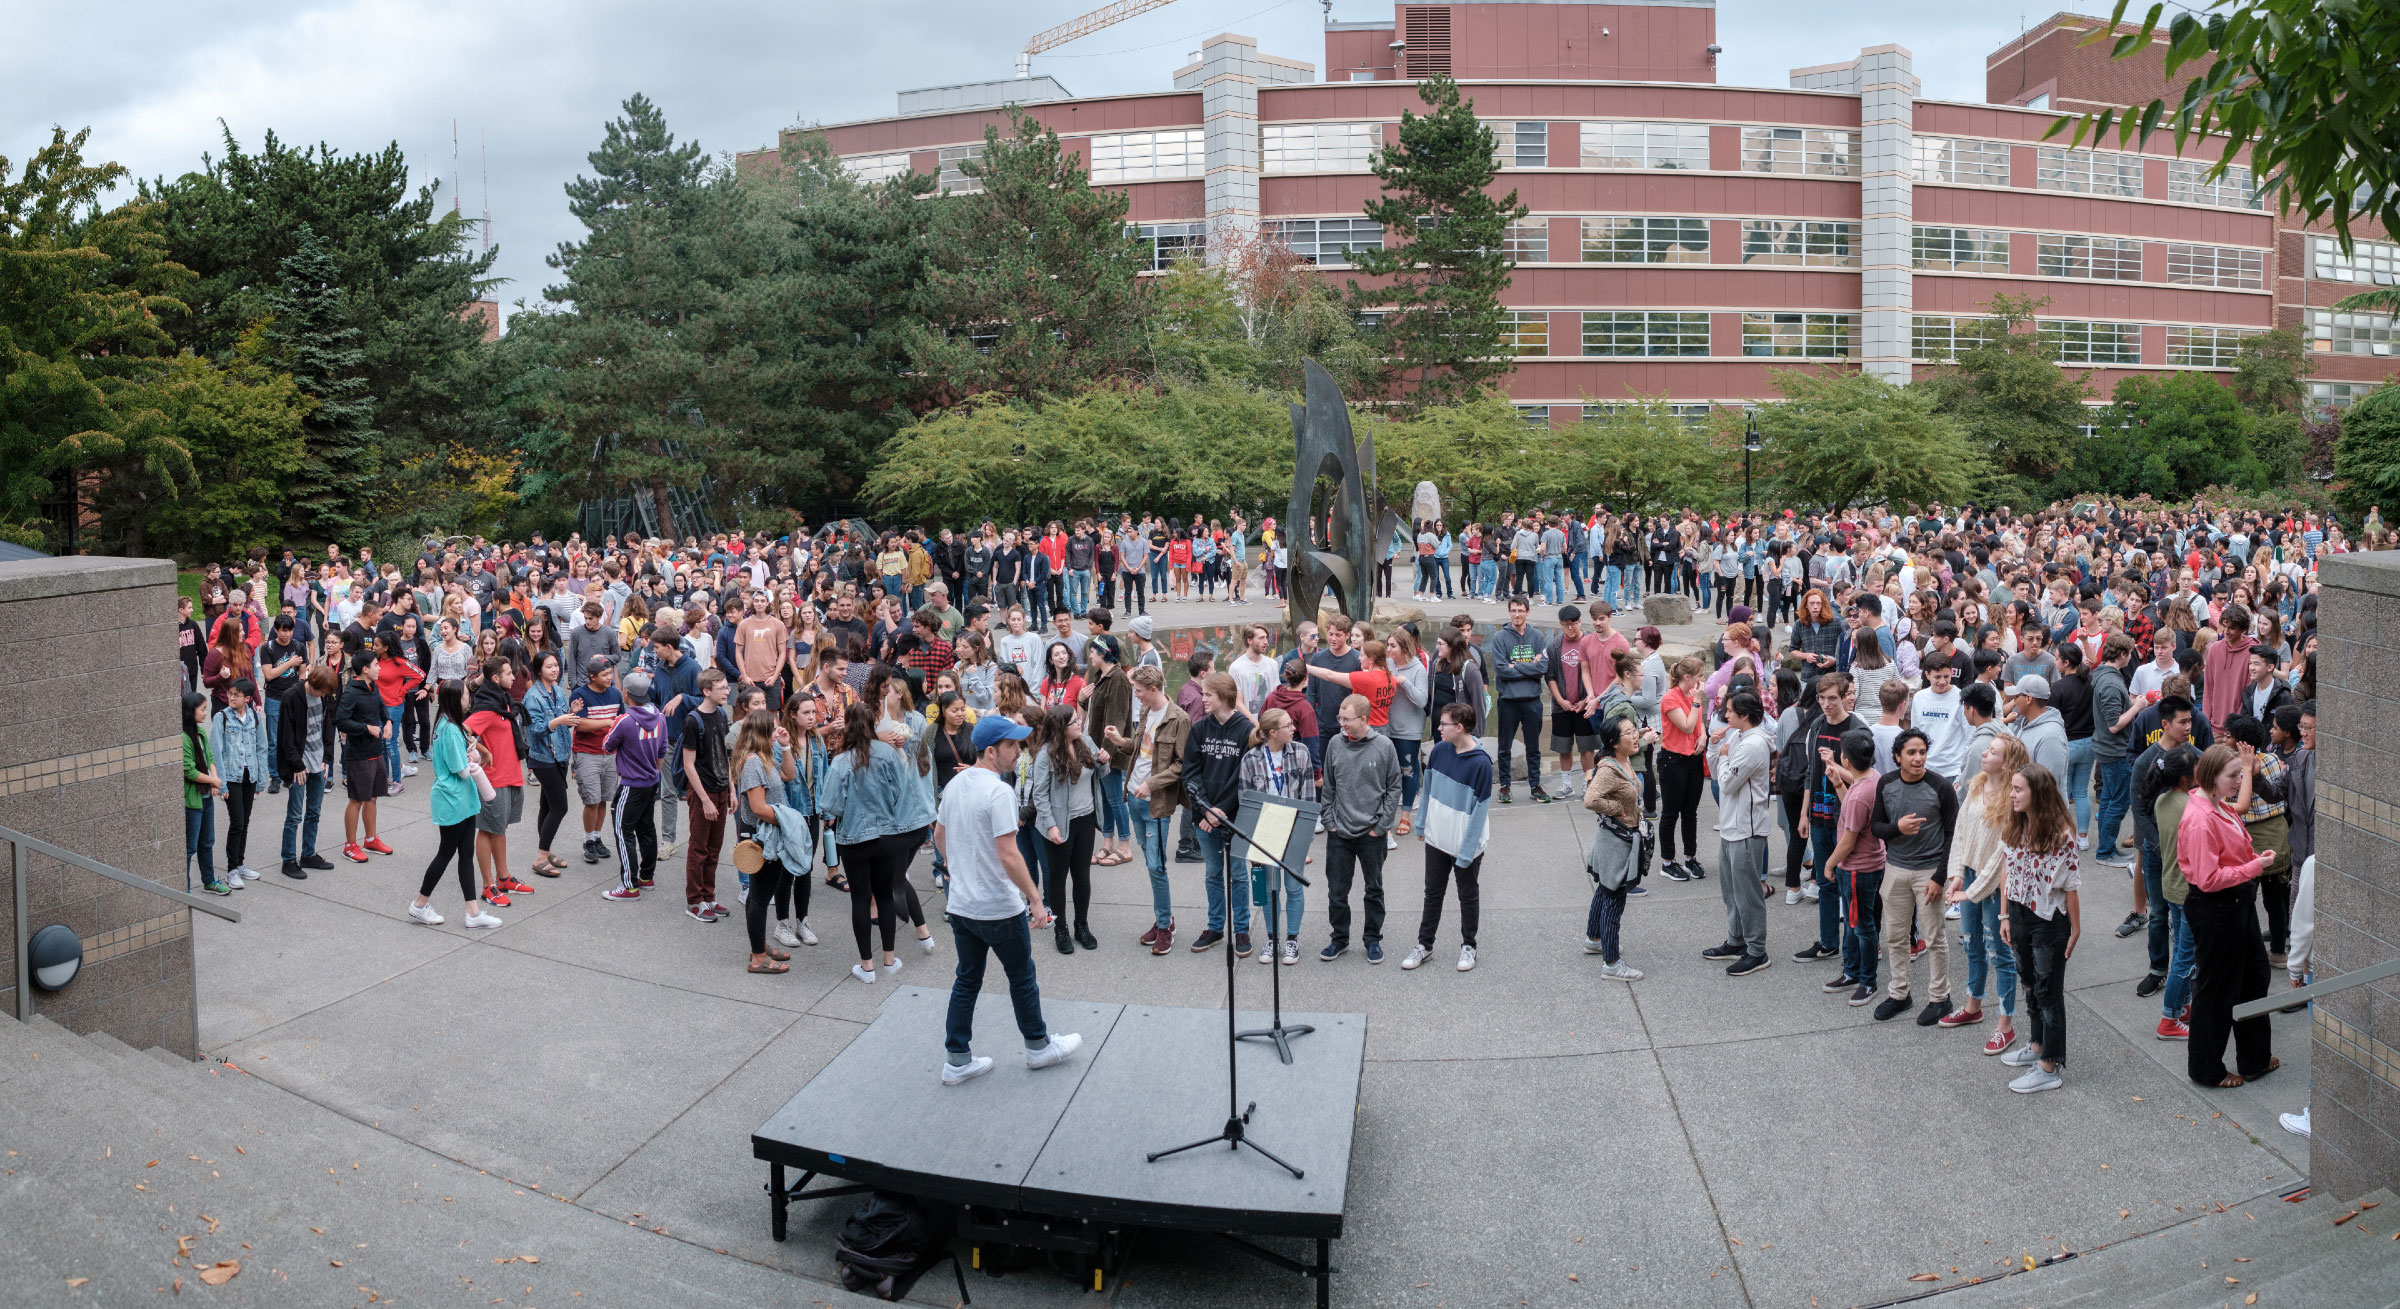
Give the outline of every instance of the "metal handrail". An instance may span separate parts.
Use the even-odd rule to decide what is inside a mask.
[[[0,827],[0,840],[11,844],[17,1000],[17,1017],[22,1021],[32,1018],[32,998],[26,880],[28,850],[37,851],[68,864],[237,923],[241,914],[230,906],[210,901],[103,864],[14,829]]]
[[[2300,1003],[2311,1001],[2400,973],[2400,956],[2382,963],[2353,971],[2303,987],[2273,993],[2260,999],[2237,1006],[2232,1010],[2232,1017],[2238,1021],[2261,1016]]]

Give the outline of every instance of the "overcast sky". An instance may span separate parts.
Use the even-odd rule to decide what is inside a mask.
[[[719,154],[761,147],[793,121],[837,122],[891,114],[896,90],[1006,77],[1026,36],[1098,6],[1098,0],[835,2],[824,0],[703,0],[674,6],[607,0],[142,0],[117,8],[103,40],[74,6],[19,6],[0,50],[0,150],[15,172],[56,126],[92,129],[88,152],[146,177],[187,172],[219,141],[219,120],[250,148],[271,128],[287,141],[324,141],[348,152],[399,141],[421,181],[439,181],[450,199],[452,121],[458,122],[460,195],[470,217],[487,207],[480,152],[488,146],[489,194],[503,304],[537,299],[550,274],[542,257],[577,232],[561,194],[625,96],[641,91],[660,104],[677,135]],[[1870,44],[1908,46],[1930,98],[1981,99],[1985,54],[2055,8],[1862,0],[1837,8],[1758,0],[1719,0],[1720,82],[1784,86],[1788,68],[1840,60]],[[1322,64],[1321,0],[1181,0],[1035,60],[1077,95],[1161,89],[1201,36],[1229,30],[1258,36],[1263,51]],[[1391,18],[1391,4],[1334,0],[1335,19]]]

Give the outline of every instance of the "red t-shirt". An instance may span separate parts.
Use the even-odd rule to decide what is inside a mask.
[[[1388,671],[1381,669],[1362,669],[1349,674],[1352,691],[1366,697],[1370,703],[1369,727],[1388,727],[1390,709],[1396,690],[1396,681]]]
[[[522,762],[516,750],[514,733],[508,718],[491,710],[482,710],[470,715],[466,723],[467,730],[491,753],[493,763],[487,771],[490,782],[496,788],[523,786]]]
[[[1668,711],[1691,713],[1697,709],[1694,698],[1679,687],[1668,689],[1662,698],[1660,722],[1661,746],[1670,753],[1687,756],[1699,753],[1699,731],[1683,731],[1676,726]]]

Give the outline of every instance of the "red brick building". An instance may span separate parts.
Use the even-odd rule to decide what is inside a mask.
[[[1648,394],[1695,406],[1772,397],[1771,368],[1845,360],[1898,381],[1947,356],[1955,331],[1997,293],[2047,297],[2036,327],[2064,366],[2090,370],[2096,399],[2129,374],[2190,368],[2228,370],[2241,337],[2278,325],[2304,329],[2316,343],[2315,397],[2344,404],[2390,369],[2391,318],[2329,314],[2322,305],[2400,273],[2400,245],[2362,239],[2350,257],[2274,216],[2243,166],[2206,182],[2214,146],[2178,159],[2164,133],[2145,146],[2072,149],[2042,139],[2060,109],[2159,94],[2164,69],[2075,44],[2095,20],[2058,15],[1991,56],[1985,104],[1922,99],[1905,47],[1877,45],[1839,63],[1795,69],[1783,89],[1717,86],[1714,0],[1626,0],[1605,4],[1460,1],[1395,7],[1391,20],[1328,23],[1322,66],[1260,53],[1251,37],[1218,35],[1158,93],[1075,98],[1047,78],[902,94],[903,114],[826,128],[835,152],[864,178],[923,171],[955,191],[975,184],[959,170],[1012,100],[1059,133],[1101,184],[1122,189],[1157,266],[1223,252],[1231,235],[1264,232],[1329,270],[1385,236],[1360,210],[1377,188],[1367,160],[1419,103],[1413,78],[1451,74],[1496,134],[1501,179],[1532,211],[1508,236],[1517,265],[1509,295],[1518,365],[1507,386],[1531,421],[1572,422],[1584,408]]]

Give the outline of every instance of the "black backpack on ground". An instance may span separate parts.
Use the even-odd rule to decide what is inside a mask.
[[[836,1246],[837,1271],[844,1288],[888,1301],[900,1301],[927,1270],[945,1259],[952,1262],[962,1304],[971,1303],[957,1258],[948,1247],[951,1226],[947,1211],[904,1194],[876,1191],[846,1219]]]

